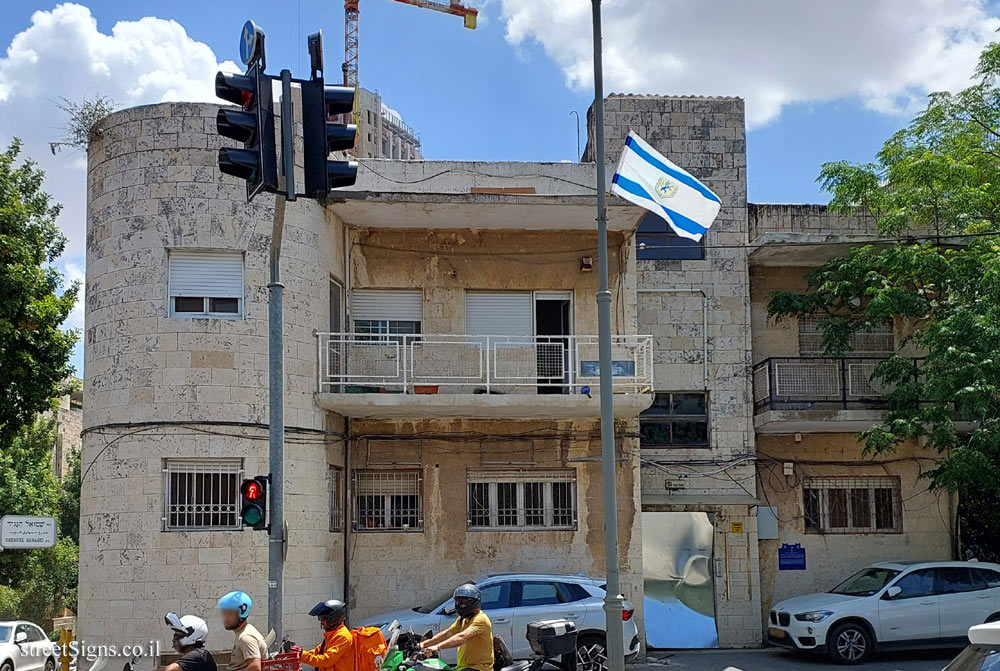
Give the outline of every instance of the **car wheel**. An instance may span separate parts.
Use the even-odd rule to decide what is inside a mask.
[[[601,636],[588,635],[579,638],[577,642],[574,671],[607,671],[607,651],[605,638]]]
[[[865,627],[856,623],[845,623],[834,628],[828,637],[828,652],[832,659],[840,664],[849,665],[859,664],[867,660],[872,651],[873,645],[872,637]]]
[[[1000,613],[994,613],[987,618],[985,622],[986,624],[1000,622]]]
[[[44,667],[44,671],[55,671],[56,663],[54,659],[50,657],[47,660]]]
[[[14,667],[12,662],[11,661],[7,661],[1,666],[0,667],[0,671],[14,671]]]

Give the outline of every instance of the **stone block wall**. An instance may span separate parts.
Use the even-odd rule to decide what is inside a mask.
[[[827,206],[819,205],[753,204],[748,204],[749,241],[753,241],[765,233],[798,233],[820,235],[862,235],[871,236],[877,234],[874,218],[859,210],[856,214],[846,215],[832,211]]]
[[[169,641],[161,618],[170,609],[198,614],[214,625],[209,647],[227,648],[230,639],[215,623],[214,600],[232,589],[245,589],[255,598],[254,622],[266,630],[266,538],[263,532],[235,531],[164,532],[164,459],[171,457],[222,457],[242,459],[244,474],[267,473],[267,281],[273,198],[265,193],[246,205],[244,184],[217,169],[216,105],[164,104],[122,110],[99,122],[89,151],[84,416],[79,635],[93,642]],[[288,205],[283,250],[285,297],[286,518],[290,538],[285,587],[286,633],[305,641],[314,637],[315,623],[304,614],[312,604],[342,592],[340,535],[327,532],[330,502],[326,466],[344,461],[340,431],[312,402],[316,381],[316,341],[313,333],[329,325],[329,274],[343,276],[342,231],[312,200]],[[168,308],[167,257],[171,249],[237,251],[245,257],[244,315],[238,319],[171,318]]]

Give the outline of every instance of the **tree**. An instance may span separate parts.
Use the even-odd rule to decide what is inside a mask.
[[[53,399],[59,396],[72,371],[69,361],[77,338],[77,332],[61,328],[76,301],[79,287],[76,282],[60,293],[63,283],[62,275],[51,265],[63,252],[66,240],[55,224],[60,209],[42,188],[44,175],[30,159],[17,164],[21,144],[16,138],[0,156],[0,297],[0,385],[5,397],[0,405],[0,448],[5,448],[22,429],[31,424],[38,413],[51,408]]]
[[[81,478],[82,471],[80,454],[78,449],[74,449],[69,458],[69,468],[63,479],[61,486],[59,529],[61,537],[68,537],[78,544],[79,540]]]
[[[119,109],[119,106],[112,98],[98,94],[92,98],[85,98],[80,102],[71,101],[65,98],[61,98],[57,106],[68,118],[64,136],[62,140],[50,143],[50,147],[54,155],[58,149],[66,146],[78,149],[87,150],[92,137],[94,125],[103,118]]]
[[[1000,44],[991,45],[981,54],[973,85],[960,93],[933,93],[926,109],[885,143],[872,164],[825,163],[818,181],[832,194],[831,209],[847,213],[863,210],[872,216],[880,232],[891,238],[911,236],[911,240],[859,247],[808,274],[806,293],[774,292],[768,310],[776,318],[817,314],[829,316],[823,327],[823,345],[830,356],[847,353],[851,335],[893,318],[907,335],[904,344],[921,353],[922,361],[896,355],[877,366],[873,379],[890,389],[883,421],[860,434],[867,454],[889,453],[904,441],[920,439],[940,454],[936,467],[926,474],[932,488],[958,493],[962,516],[966,519],[968,554],[1000,559],[1000,399]]]

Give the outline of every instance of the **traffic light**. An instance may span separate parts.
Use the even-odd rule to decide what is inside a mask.
[[[263,530],[267,528],[267,476],[258,476],[254,478],[242,480],[240,491],[242,501],[240,514],[243,525],[256,530]]]
[[[262,190],[277,190],[278,182],[274,115],[271,86],[271,78],[263,73],[261,63],[256,61],[244,74],[217,73],[215,85],[216,95],[224,100],[239,105],[241,109],[221,108],[217,115],[217,128],[220,135],[243,143],[244,149],[223,147],[219,151],[219,168],[223,172],[246,180],[248,202]]]
[[[310,80],[302,83],[303,132],[305,196],[310,197],[326,197],[330,190],[355,184],[358,167],[357,162],[352,160],[328,160],[330,152],[354,148],[357,129],[356,125],[336,123],[337,116],[354,111],[355,88],[340,86],[326,86],[322,72],[322,33],[315,33],[308,37],[309,50],[312,61],[312,74]]]

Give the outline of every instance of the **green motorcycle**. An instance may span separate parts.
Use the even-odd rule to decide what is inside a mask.
[[[440,659],[434,657],[428,658],[418,645],[422,638],[410,632],[402,633],[398,621],[393,621],[388,628],[389,637],[385,656],[379,667],[381,671],[454,671],[453,667]]]

